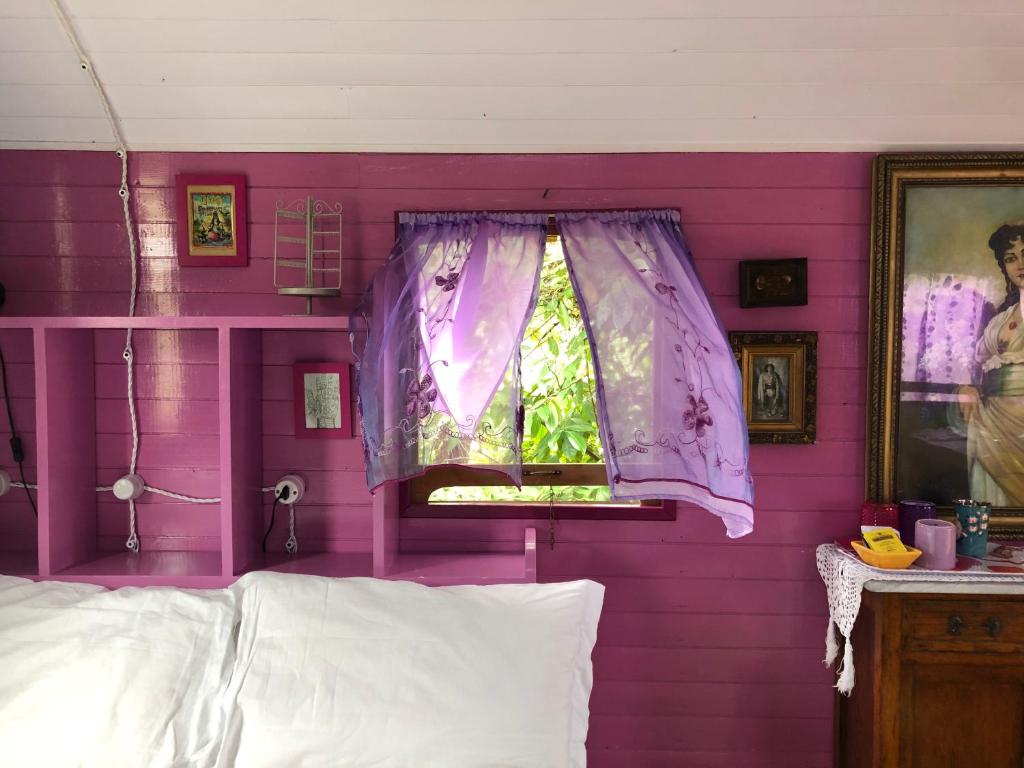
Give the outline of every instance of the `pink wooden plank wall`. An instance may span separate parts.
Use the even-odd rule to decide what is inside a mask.
[[[831,759],[831,676],[822,666],[825,598],[814,569],[813,548],[854,529],[862,484],[870,156],[854,154],[671,154],[667,155],[463,156],[150,153],[132,156],[131,174],[141,235],[141,313],[272,314],[298,311],[296,300],[276,296],[271,287],[273,203],[313,194],[344,203],[345,297],[330,308],[349,307],[392,244],[395,209],[558,209],[656,206],[680,208],[698,268],[727,329],[817,330],[820,334],[819,441],[815,446],[753,446],[757,518],[755,534],[736,542],[727,541],[717,520],[699,511],[683,510],[679,523],[569,522],[558,525],[554,551],[541,531],[540,579],[595,578],[609,587],[597,650],[589,752],[594,768],[828,766]],[[118,164],[111,153],[0,151],[0,280],[7,286],[9,314],[122,314],[127,306],[127,254],[116,191]],[[269,483],[286,469],[306,473],[311,493],[299,515],[305,547],[340,551],[369,549],[370,511],[358,442],[294,440],[291,428],[289,364],[301,357],[348,359],[342,334],[265,333],[263,341],[264,480]],[[139,341],[139,390],[143,443],[140,467],[151,483],[201,495],[216,494],[217,466],[215,335],[187,331],[174,338],[154,332]],[[174,257],[173,175],[183,172],[244,172],[249,178],[251,265],[246,269],[178,269]],[[98,479],[107,482],[127,464],[128,433],[118,332],[96,335]],[[803,308],[739,310],[736,283],[738,258],[808,257],[811,301]],[[145,545],[204,549],[216,546],[215,509],[152,501],[139,515]],[[472,547],[479,541],[522,541],[523,521],[404,521],[403,536],[415,544]],[[32,345],[27,333],[0,334],[9,361],[16,416],[30,448],[28,471],[34,473]],[[0,541],[15,548],[31,535],[25,503],[14,494],[0,500]],[[106,501],[99,505],[102,546],[119,546],[125,529],[122,508]],[[8,455],[0,445],[0,466],[10,469]]]

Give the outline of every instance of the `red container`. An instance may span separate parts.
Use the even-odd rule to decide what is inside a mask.
[[[860,522],[861,526],[885,526],[897,528],[899,520],[899,504],[891,503],[865,502],[861,506]]]

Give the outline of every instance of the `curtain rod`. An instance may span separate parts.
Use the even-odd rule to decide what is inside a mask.
[[[675,210],[681,214],[681,210],[676,206],[645,206],[641,207],[586,208],[555,211],[533,210],[496,210],[495,213],[539,213],[547,215],[547,238],[552,239],[559,236],[559,232],[556,221],[556,217],[559,213],[576,212],[599,213],[603,212],[634,211],[649,210],[653,208],[662,208]],[[394,210],[394,216],[396,231],[397,233],[399,214],[408,212],[421,213],[457,213],[463,211],[430,211],[426,210],[406,211]],[[489,209],[469,209],[463,212],[485,212]],[[551,190],[545,190],[545,195]]]

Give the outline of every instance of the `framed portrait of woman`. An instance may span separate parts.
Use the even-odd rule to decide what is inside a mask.
[[[992,503],[991,537],[1024,539],[1024,322],[1019,294],[1024,283],[1024,154],[995,153],[959,154],[894,154],[878,156],[874,162],[868,343],[869,369],[866,488],[868,497],[880,501],[927,499],[948,510],[958,498]]]
[[[816,441],[817,332],[762,332],[734,331],[729,333],[729,340],[741,374],[744,408],[750,443],[787,443],[810,444]]]

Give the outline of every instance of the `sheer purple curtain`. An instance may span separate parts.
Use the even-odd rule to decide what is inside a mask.
[[[369,488],[373,489],[386,481],[407,478],[439,464],[488,464],[521,484],[522,419],[520,412],[518,348],[535,305],[548,219],[541,214],[454,213],[401,213],[398,240],[386,262],[376,273],[358,311],[366,330],[353,334],[353,346],[358,359],[357,384]]]
[[[569,213],[556,215],[570,273],[590,341],[597,381],[599,421],[613,499],[671,498],[692,502],[721,517],[731,538],[753,531],[753,487],[748,468],[748,440],[741,396],[740,374],[725,335],[695,273],[676,211],[648,211]]]

